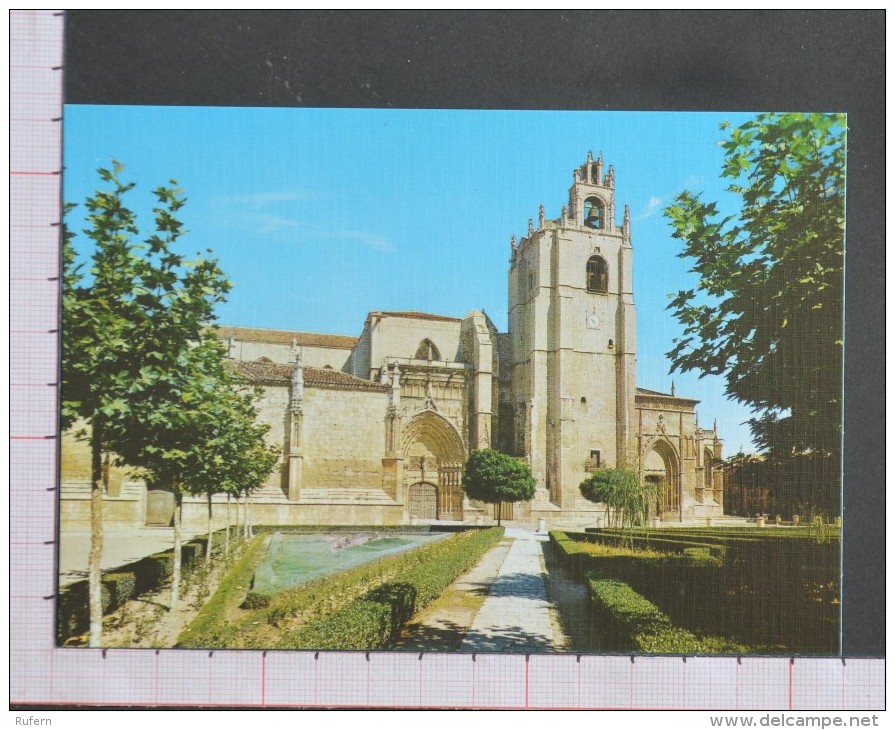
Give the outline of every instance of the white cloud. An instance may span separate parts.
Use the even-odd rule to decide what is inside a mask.
[[[362,231],[348,230],[333,230],[319,235],[319,237],[331,240],[351,241],[355,241],[365,246],[377,251],[392,253],[396,251],[395,247],[386,239],[382,236],[377,234]]]
[[[281,202],[292,202],[313,200],[318,198],[317,194],[311,191],[303,190],[295,190],[291,191],[272,191],[219,197],[220,202],[230,205],[248,205],[256,209],[263,208],[271,204]]]
[[[643,220],[651,217],[661,211],[665,204],[666,199],[655,196],[650,197],[646,207],[642,212],[633,217],[635,221]]]
[[[301,241],[310,242],[328,241],[341,242],[348,244],[359,244],[373,250],[393,254],[396,250],[394,245],[381,235],[365,231],[349,229],[322,229],[316,226],[310,226],[299,220],[266,213],[252,215],[252,223],[260,234],[272,234],[282,231],[299,229],[293,236],[299,237]]]
[[[256,216],[259,232],[264,233],[272,233],[283,229],[299,227],[301,225],[299,221],[275,215],[265,214],[260,214]]]

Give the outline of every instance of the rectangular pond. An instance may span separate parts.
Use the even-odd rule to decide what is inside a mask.
[[[264,559],[255,572],[252,591],[267,595],[272,595],[330,574],[346,570],[364,563],[417,548],[447,537],[449,533],[379,533],[372,531],[354,532],[291,534],[278,532],[273,535]]]

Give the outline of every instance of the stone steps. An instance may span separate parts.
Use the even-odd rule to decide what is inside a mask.
[[[64,499],[90,499],[91,485],[90,479],[84,478],[79,479],[67,479],[60,484],[61,497]],[[143,482],[133,481],[121,483],[120,494],[116,497],[111,497],[107,494],[105,499],[116,499],[139,500],[144,496],[145,488]]]
[[[341,488],[303,487],[301,491],[300,504],[346,504],[369,505],[396,505],[395,500],[382,490],[374,488]]]

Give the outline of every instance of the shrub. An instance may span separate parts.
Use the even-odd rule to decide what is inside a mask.
[[[103,584],[108,587],[110,596],[110,606],[119,607],[136,595],[136,580],[135,575],[131,572],[118,572],[114,573],[109,573],[103,576]]]
[[[602,578],[590,572],[587,577],[591,597],[610,638],[610,650],[625,651],[631,650],[648,653],[692,654],[709,653],[744,653],[747,648],[739,644],[716,637],[701,639],[690,632],[674,626],[669,617],[653,604],[626,584],[618,580]]]
[[[224,646],[234,630],[228,618],[228,610],[237,607],[243,599],[251,583],[252,574],[259,561],[263,558],[268,539],[266,535],[258,535],[250,541],[244,552],[220,582],[215,593],[206,603],[184,632],[179,636],[177,646],[200,646],[204,641]],[[255,593],[259,599],[268,597]],[[225,642],[220,644],[214,642]]]
[[[134,597],[160,590],[171,576],[173,568],[173,549],[145,557],[135,562],[111,570],[103,574],[101,587],[103,616],[113,612]],[[60,643],[89,630],[89,612],[87,580],[81,580],[61,589],[57,597],[57,638]],[[182,563],[185,569],[194,566],[204,555],[207,538],[203,536],[182,544]]]
[[[270,596],[265,594],[259,593],[255,591],[249,591],[246,596],[240,608],[249,609],[258,609],[267,607],[270,603]]]
[[[658,486],[647,482],[642,482],[637,473],[629,469],[621,468],[607,468],[599,470],[580,484],[580,492],[588,501],[605,504],[607,511],[607,517],[623,528],[632,528],[646,522],[650,505],[656,501],[658,494]]]
[[[536,484],[529,465],[518,458],[489,449],[471,451],[464,468],[463,489],[469,498],[492,504],[513,503],[525,500],[530,500],[534,497]],[[500,524],[501,508],[498,507],[498,524]]]
[[[488,530],[464,533],[428,547],[435,547],[447,543],[451,549],[444,550],[398,574],[398,579],[381,585],[325,619],[308,625],[287,639],[282,648],[371,650],[385,648],[398,637],[404,624],[441,594],[453,582],[477,563],[485,552],[499,541],[503,534],[503,528],[492,528]],[[415,552],[427,551],[423,548]]]
[[[819,544],[808,531],[783,530],[771,535],[752,529],[717,529],[690,528],[661,530],[662,539],[657,541],[642,530],[636,533],[637,544],[675,548],[679,554],[660,556],[578,556],[578,571],[592,570],[604,578],[619,578],[663,610],[674,623],[695,632],[727,636],[752,646],[764,646],[773,651],[789,650],[804,653],[829,654],[839,651],[839,540]],[[602,530],[594,533],[565,535],[569,539],[584,539],[619,545],[628,537],[617,530]]]

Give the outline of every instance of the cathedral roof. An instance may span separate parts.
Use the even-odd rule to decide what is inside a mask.
[[[236,372],[254,382],[278,382],[287,383],[291,382],[294,365],[282,364],[263,361],[237,361],[235,365]]]
[[[364,390],[374,392],[386,392],[390,391],[390,386],[373,381],[356,377],[346,373],[329,368],[303,367],[303,380],[306,387],[322,387],[346,390]],[[262,361],[237,361],[235,367],[237,372],[252,382],[286,384],[291,382],[295,365],[274,363]]]
[[[286,344],[294,343],[299,346],[320,347],[343,349],[353,349],[357,342],[358,338],[351,336],[281,330],[277,330],[231,326],[218,326],[216,330],[219,337],[225,339],[233,338],[240,341]]]
[[[374,311],[369,314],[388,317],[396,317],[414,319],[419,319],[433,321],[456,322],[463,321],[458,318],[416,311]]]
[[[305,386],[329,387],[338,389],[361,390],[376,392],[388,392],[392,388],[388,385],[356,377],[343,372],[328,368],[320,368],[304,367],[304,382]]]
[[[663,399],[680,401],[688,403],[699,403],[699,399],[683,398],[678,396],[647,389],[645,388],[637,387],[635,397],[654,398],[661,398]]]

